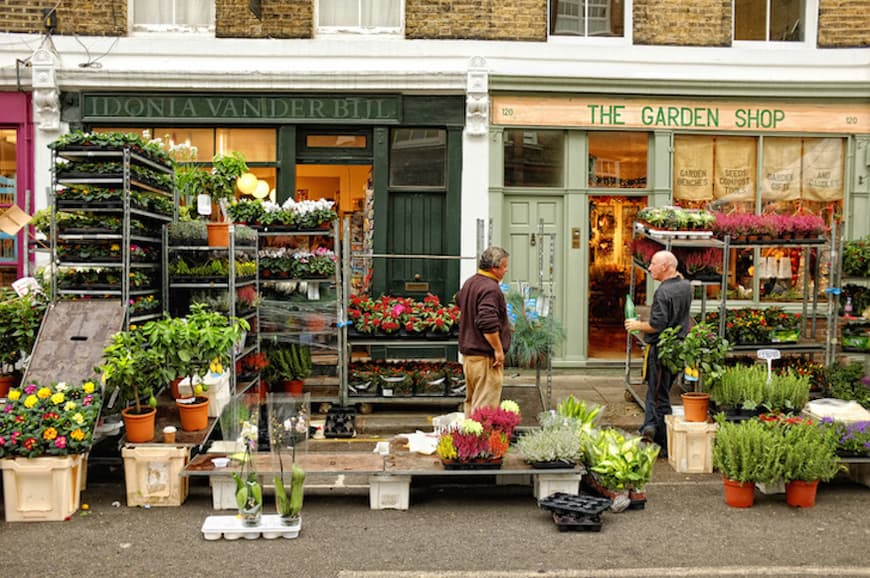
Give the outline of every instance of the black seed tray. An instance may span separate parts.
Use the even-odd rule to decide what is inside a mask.
[[[630,510],[643,510],[647,501],[646,497],[641,499],[632,499],[628,508]]]
[[[576,495],[558,492],[539,501],[539,506],[544,509],[563,515],[568,514],[573,514],[583,516],[597,516],[613,504],[611,499],[584,495]]]
[[[602,525],[600,517],[596,515],[591,517],[568,514],[561,514],[553,512],[553,519],[557,527],[560,532],[572,531],[595,532],[600,532]]]

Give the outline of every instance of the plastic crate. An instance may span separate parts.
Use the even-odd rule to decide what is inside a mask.
[[[370,493],[370,508],[374,510],[392,509],[407,510],[409,506],[409,496],[411,475],[374,475],[369,477]]]
[[[13,458],[0,460],[0,467],[3,471],[5,518],[7,522],[30,521],[63,521],[79,509],[80,501],[83,455],[71,455],[61,457]]]
[[[213,510],[237,510],[238,506],[236,501],[235,494],[237,489],[236,484],[233,478],[229,476],[209,476],[209,483],[212,493]]]
[[[581,474],[577,473],[555,473],[551,474],[534,474],[534,495],[536,499],[540,500],[556,493],[573,494],[579,494]]]
[[[124,462],[127,503],[129,507],[144,506],[179,506],[187,499],[189,483],[188,478],[180,475],[190,456],[190,449],[182,446],[155,445],[127,446],[122,449],[122,455]]]
[[[712,445],[717,427],[716,423],[700,422],[687,422],[682,417],[668,414],[665,418],[667,428],[668,462],[677,473],[712,473]]]

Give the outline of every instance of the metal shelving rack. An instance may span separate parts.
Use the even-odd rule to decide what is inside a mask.
[[[252,244],[236,244],[235,225],[230,224],[229,247],[216,247],[205,245],[170,245],[168,238],[168,227],[163,228],[163,259],[165,294],[173,296],[179,295],[172,289],[193,289],[212,290],[226,293],[228,297],[228,315],[236,315],[236,289],[251,285],[259,294],[259,278],[256,273],[251,279],[236,281],[237,254],[241,252],[250,252],[254,262],[258,264],[258,247],[256,241]],[[169,273],[169,260],[172,253],[182,253],[228,255],[228,273],[225,281],[198,282],[185,282],[171,281]],[[258,377],[243,384],[237,382],[235,362],[251,353],[259,351],[259,339],[257,335],[249,346],[246,342],[238,351],[234,352],[233,361],[230,365],[230,391],[236,394],[244,393],[258,382]],[[238,317],[248,321],[252,328],[259,327],[259,308],[255,307],[254,311]]]
[[[342,267],[342,249],[339,240],[339,223],[335,220],[330,229],[312,230],[289,230],[266,227],[258,230],[258,248],[263,239],[271,237],[307,237],[322,236],[331,238],[336,260],[335,274],[331,278],[263,278],[258,269],[258,278],[261,285],[277,282],[328,284],[335,287],[334,313],[337,323],[328,325],[321,331],[297,330],[286,327],[278,331],[258,331],[258,340],[261,344],[264,339],[293,340],[301,343],[303,337],[317,337],[328,338],[334,335],[337,359],[336,364],[336,377],[334,381],[326,379],[321,383],[316,383],[309,377],[306,381],[306,388],[313,391],[309,391],[311,403],[344,403],[343,392],[346,384],[345,333],[341,328],[343,296],[344,287],[341,281]],[[313,341],[307,345],[315,347],[319,344]]]
[[[672,232],[658,233],[637,221],[634,226],[634,236],[644,236],[663,245],[668,250],[674,247],[691,247],[696,248],[717,247],[723,250],[722,276],[718,281],[693,281],[693,286],[701,286],[701,316],[705,315],[707,304],[705,286],[719,285],[721,293],[718,305],[719,313],[719,335],[725,336],[725,320],[727,309],[727,289],[730,249],[737,249],[788,246],[799,246],[803,248],[803,259],[805,264],[809,263],[809,249],[813,247],[823,247],[826,242],[825,238],[744,242],[733,242],[727,234],[724,239],[708,238],[681,238]],[[819,310],[818,291],[814,290],[810,294],[809,275],[805,274],[803,280],[801,335],[808,336],[810,341],[788,344],[775,344],[771,346],[785,353],[824,353],[826,365],[832,358],[830,347],[830,328],[835,326],[830,297],[826,314],[826,326],[828,337],[823,344],[818,342],[817,328],[817,318]],[[632,362],[631,355],[634,337],[627,333],[625,367],[626,398],[635,401],[643,408],[644,401],[633,388],[641,383],[631,379]],[[642,264],[632,258],[630,281],[630,294],[634,300],[635,268],[646,270]],[[756,345],[732,345],[731,352],[742,353],[759,350]],[[830,280],[830,285],[834,286],[836,264],[834,247],[832,245]],[[821,258],[816,258],[813,277],[819,279]],[[830,238],[836,239],[836,224]],[[809,324],[810,330],[807,334],[808,318],[813,319]]]
[[[152,287],[136,288],[130,286],[130,272],[137,270],[148,270],[156,277],[162,275],[159,255],[162,250],[160,228],[166,223],[176,221],[178,200],[174,185],[174,171],[171,166],[147,157],[128,146],[111,149],[85,148],[53,151],[53,186],[49,192],[51,212],[50,233],[51,301],[55,302],[59,296],[72,296],[119,299],[125,306],[125,326],[161,316],[166,309],[168,295],[165,290],[165,281],[152,279]],[[57,276],[60,267],[67,268],[118,268],[122,279],[118,287],[96,288],[59,288]],[[120,215],[122,223],[120,232],[88,233],[62,233],[58,231],[57,216],[58,210],[109,216]],[[120,243],[121,259],[96,262],[60,261],[57,248],[65,242],[78,242],[98,244],[112,242]],[[57,198],[58,188],[72,185],[91,185],[122,188],[121,203],[105,205]],[[58,174],[58,159],[74,162],[120,162],[121,173],[96,173],[65,176]],[[131,205],[131,191],[151,192],[171,199],[173,210],[171,215],[155,213]],[[139,180],[131,169],[134,164],[173,176],[171,190],[163,190]],[[160,294],[161,310],[135,316],[131,316],[128,304],[133,297]],[[154,247],[158,260],[150,263],[134,263],[131,258],[131,242],[144,243]],[[140,218],[149,226],[148,235],[134,235],[131,231],[131,219]]]

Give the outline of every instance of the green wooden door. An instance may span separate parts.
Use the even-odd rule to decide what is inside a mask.
[[[394,192],[389,195],[387,252],[396,255],[427,255],[440,256],[449,254],[445,238],[447,229],[446,214],[446,194],[440,193]],[[386,275],[388,292],[394,295],[403,295],[419,297],[431,293],[438,295],[444,301],[449,301],[453,295],[448,293],[447,280],[448,260],[433,258],[408,259],[399,257],[386,260]]]

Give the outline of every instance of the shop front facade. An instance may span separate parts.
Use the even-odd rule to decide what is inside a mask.
[[[0,218],[0,285],[7,286],[21,276],[25,268],[27,240],[26,228],[19,230],[18,224],[23,222],[20,218],[33,207],[34,199],[32,151],[33,128],[31,118],[31,100],[29,94],[21,92],[0,92],[0,213],[4,214],[6,218]]]
[[[765,98],[714,98],[597,94],[527,94],[495,92],[493,96],[490,206],[495,225],[512,254],[513,278],[538,280],[540,242],[552,243],[556,266],[544,285],[554,295],[556,311],[568,334],[558,365],[584,365],[624,360],[625,334],[622,328],[622,309],[631,278],[633,229],[636,213],[645,206],[678,206],[753,213],[820,214],[829,222],[842,219],[845,238],[857,238],[870,233],[868,186],[870,106],[862,100],[789,100]],[[809,269],[799,256],[794,258],[794,279],[777,295],[772,295],[755,272],[764,257],[789,257],[789,247],[732,251],[729,272],[729,303],[757,304],[775,300],[784,307],[799,306],[802,277]],[[642,271],[635,271],[636,292],[643,297],[653,289]],[[825,279],[811,280],[813,288],[823,291]],[[817,254],[824,260],[829,251]]]

